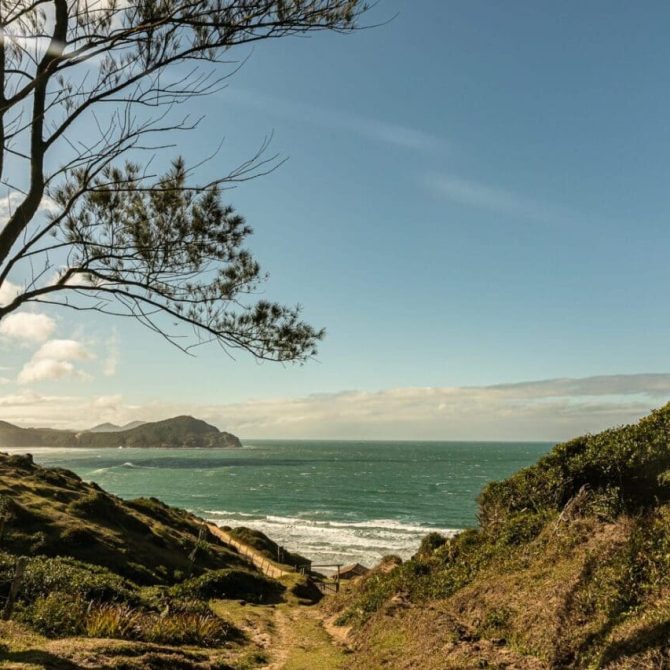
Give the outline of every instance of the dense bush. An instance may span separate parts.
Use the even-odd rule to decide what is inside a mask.
[[[206,599],[210,598],[241,599],[256,603],[272,601],[277,598],[284,589],[282,585],[275,581],[256,573],[240,569],[224,569],[209,571],[200,576],[186,580],[170,589],[170,594],[178,598],[195,598]]]
[[[446,543],[448,538],[436,532],[431,532],[423,538],[416,554],[415,553],[415,558],[425,558],[431,556],[435,550],[442,546]]]
[[[64,637],[78,635],[84,631],[84,621],[87,607],[86,602],[79,597],[66,593],[55,591],[45,596],[39,596],[30,606],[20,610],[20,618],[40,633],[50,637]]]
[[[538,511],[545,509],[559,510],[584,487],[600,497],[599,502],[604,506],[604,514],[616,513],[624,509],[634,510],[670,497],[670,478],[665,475],[670,468],[670,403],[635,424],[608,430],[595,435],[584,436],[557,446],[534,466],[522,470],[507,480],[487,485],[480,496],[480,519],[483,525],[495,524],[508,514],[527,510]]]
[[[50,558],[39,556],[28,561],[18,596],[21,601],[31,604],[40,598],[45,598],[55,592],[86,601],[94,600],[103,602],[112,601],[135,603],[139,601],[138,591],[132,583],[104,568],[65,557]],[[15,557],[3,553],[0,557],[0,583],[8,584],[14,575]]]

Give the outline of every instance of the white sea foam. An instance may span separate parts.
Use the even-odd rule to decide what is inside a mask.
[[[262,517],[257,515],[219,510],[207,510],[203,513],[212,521],[220,525],[243,525],[263,532],[291,551],[296,551],[310,558],[316,563],[341,563],[360,562],[371,566],[388,554],[396,554],[405,559],[415,553],[422,538],[430,532],[434,531],[450,537],[459,531],[453,529],[437,528],[390,519],[376,519],[352,522],[316,519],[316,514],[304,512],[296,516],[269,515]]]

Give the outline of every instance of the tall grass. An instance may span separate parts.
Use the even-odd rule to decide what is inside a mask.
[[[124,605],[100,604],[90,608],[86,618],[86,634],[91,637],[130,639],[174,645],[190,644],[207,647],[216,646],[226,641],[231,633],[231,628],[226,622],[212,614],[207,614],[192,612],[170,612],[161,614],[149,612],[142,612]]]

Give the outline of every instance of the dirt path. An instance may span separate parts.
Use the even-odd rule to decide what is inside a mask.
[[[278,605],[247,605],[242,608],[218,600],[222,617],[230,619],[235,606],[235,614],[232,618],[267,655],[269,663],[261,670],[344,670],[347,666],[347,655],[349,651],[346,642],[347,629],[339,628],[316,607],[286,603]],[[280,578],[297,573],[289,569],[283,569],[267,559],[263,554],[236,539],[228,532],[212,524],[208,524],[212,533],[247,557],[258,569],[271,578]]]
[[[344,670],[347,666],[348,649],[329,634],[319,613],[314,607],[278,607],[275,612],[275,633],[272,643],[272,662],[262,670]]]
[[[211,532],[226,543],[236,548],[241,554],[245,556],[262,572],[266,575],[272,578],[280,578],[287,575],[296,574],[291,570],[286,570],[279,567],[270,561],[262,554],[253,548],[241,542],[232,536],[231,534],[215,525],[210,523],[208,526]]]

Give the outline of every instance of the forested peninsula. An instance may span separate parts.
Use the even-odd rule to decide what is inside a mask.
[[[46,428],[23,428],[4,421],[0,421],[0,448],[24,447],[101,448],[131,447],[136,448],[240,448],[242,444],[237,436],[220,430],[204,421],[188,416],[180,416],[161,421],[144,423],[125,429],[106,423],[107,431],[100,427],[86,431],[59,430]]]

